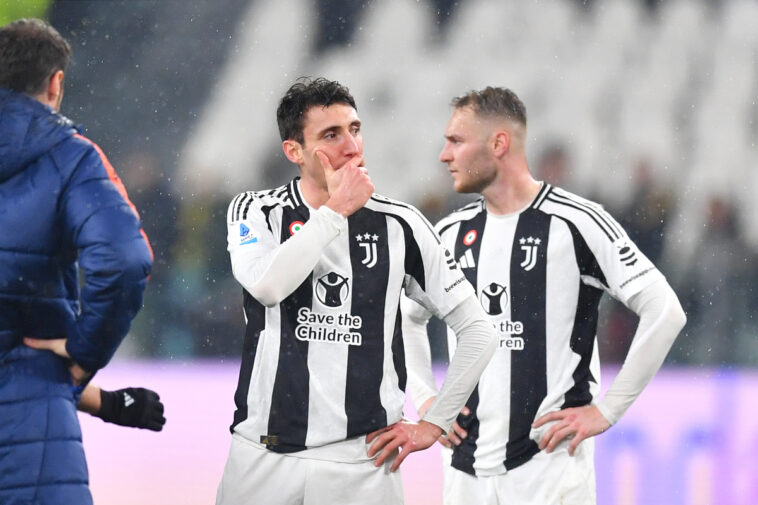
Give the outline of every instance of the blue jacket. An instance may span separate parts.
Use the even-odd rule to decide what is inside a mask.
[[[0,88],[0,503],[90,503],[86,468],[70,380],[65,361],[49,352],[30,349],[22,344],[23,337],[46,338],[67,338],[67,351],[84,369],[94,372],[107,364],[127,332],[142,303],[142,296],[152,264],[152,254],[138,217],[111,165],[97,146],[79,134],[70,121],[30,97]],[[80,291],[79,274],[84,279]]]

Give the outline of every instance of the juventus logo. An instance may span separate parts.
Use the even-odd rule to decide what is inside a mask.
[[[361,263],[370,269],[376,265],[378,256],[377,251],[377,243],[379,236],[375,234],[364,233],[366,234],[357,234],[355,237],[359,244],[364,250],[365,254],[365,258],[362,259]]]
[[[529,236],[528,238],[521,237],[519,241],[521,248],[525,253],[525,258],[519,265],[526,271],[532,270],[536,264],[538,253],[538,247],[541,243],[541,239]]]

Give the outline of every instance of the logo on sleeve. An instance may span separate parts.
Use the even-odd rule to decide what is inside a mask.
[[[250,227],[243,223],[240,223],[239,227],[240,245],[243,245],[257,242],[258,240],[257,236],[255,235]]]
[[[637,263],[636,251],[625,241],[620,241],[615,244],[617,249],[618,254],[620,259],[625,265],[630,267]]]
[[[519,242],[521,249],[525,252],[525,256],[520,265],[525,271],[529,271],[533,269],[536,264],[538,255],[538,248],[541,243],[541,239],[529,236],[528,238],[520,237]]]
[[[447,248],[444,248],[445,261],[449,270],[454,271],[458,268],[458,265],[450,252]]]

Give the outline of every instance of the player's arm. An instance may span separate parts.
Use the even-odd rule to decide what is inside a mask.
[[[301,230],[282,243],[268,229],[268,225],[263,217],[254,215],[244,220],[229,220],[228,225],[228,247],[234,277],[252,296],[267,307],[275,306],[287,297],[301,284],[314,268],[326,247],[338,236],[347,231],[347,219],[324,205],[312,214]],[[240,236],[240,226],[245,226],[257,235],[256,241],[246,243]]]
[[[81,387],[93,373],[107,364],[127,333],[132,320],[142,306],[142,296],[152,265],[152,252],[140,224],[139,216],[129,200],[121,183],[107,159],[99,148],[86,139],[79,138],[88,145],[61,194],[59,215],[62,236],[79,251],[78,264],[84,280],[80,294],[80,312],[62,332],[62,338],[53,340],[25,339],[27,346],[49,350],[71,361],[69,367],[75,385]]]
[[[155,431],[161,431],[165,423],[164,406],[156,392],[148,389],[131,387],[114,391],[106,391],[95,385],[89,383],[84,389],[77,407],[81,411],[86,412],[107,422],[123,426],[140,428]]]
[[[431,363],[431,355],[427,330],[427,324],[432,314],[422,306],[405,296],[401,300],[403,338],[404,342],[407,374],[407,389],[419,415],[422,419],[436,399],[438,392],[433,375]],[[467,438],[467,432],[454,420],[451,428],[439,438],[439,442],[446,447],[460,444],[462,439]],[[461,411],[464,416],[471,414],[465,405]]]
[[[452,329],[458,340],[455,352],[448,368],[447,375],[439,394],[421,419],[441,427],[445,432],[449,432],[455,420],[476,386],[483,371],[496,351],[497,345],[497,337],[487,316],[473,293],[442,319]]]
[[[432,314],[420,305],[404,295],[401,299],[402,326],[404,349],[407,374],[407,390],[419,415],[422,417],[438,393],[432,370],[431,353],[427,331],[427,324]]]
[[[569,453],[573,455],[576,448],[581,441],[604,431],[617,422],[650,381],[662,364],[676,337],[686,322],[686,317],[677,297],[665,279],[661,278],[652,283],[630,298],[628,305],[640,318],[638,326],[624,364],[603,398],[598,404],[566,409],[546,414],[535,421],[534,427],[538,428],[548,422],[557,421],[544,435],[540,441],[540,447],[550,452],[565,438],[573,437],[569,446]]]
[[[453,330],[458,338],[457,348],[449,366],[447,376],[439,393],[418,424],[401,421],[367,438],[367,443],[376,439],[370,448],[369,457],[381,451],[374,464],[379,466],[399,448],[400,452],[395,458],[390,471],[395,471],[409,453],[427,448],[451,429],[455,419],[474,389],[482,373],[496,350],[497,342],[493,328],[477,299],[472,293],[467,297],[448,314],[442,318]]]
[[[315,267],[325,248],[338,236],[347,231],[347,217],[364,206],[374,189],[365,169],[362,158],[356,158],[338,170],[334,170],[325,154],[317,152],[323,168],[328,186],[329,200],[312,214],[310,218],[300,231],[281,244],[277,241],[264,217],[253,209],[250,226],[254,227],[252,232],[261,234],[261,241],[244,243],[239,234],[239,223],[232,211],[233,201],[228,214],[228,241],[233,273],[238,282],[254,297],[267,307],[273,307],[290,295],[305,279]]]

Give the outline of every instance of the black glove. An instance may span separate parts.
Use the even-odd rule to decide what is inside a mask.
[[[164,405],[160,402],[158,393],[148,389],[130,387],[111,392],[101,389],[101,407],[96,416],[107,422],[123,426],[143,428],[155,431],[161,431],[165,422],[164,413]]]

